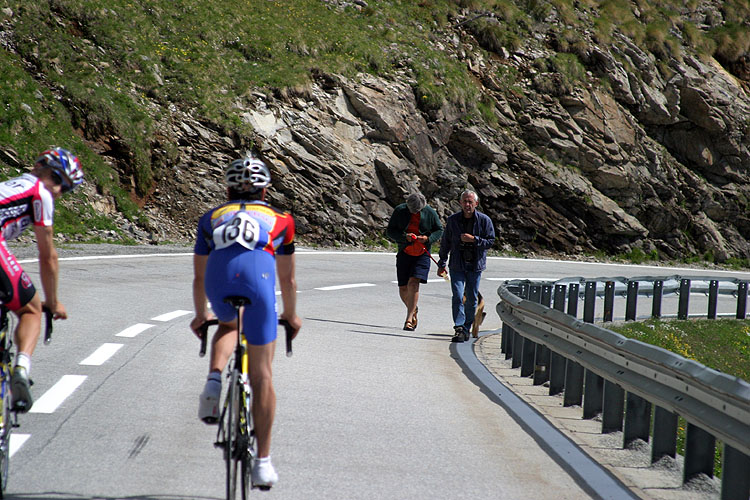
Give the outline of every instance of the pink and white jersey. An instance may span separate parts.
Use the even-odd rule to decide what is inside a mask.
[[[53,225],[54,201],[53,196],[36,176],[29,174],[25,174],[19,177],[0,183],[0,228],[2,239],[9,240],[16,238],[30,225],[43,226],[49,226]]]

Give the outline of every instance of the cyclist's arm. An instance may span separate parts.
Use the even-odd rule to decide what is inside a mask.
[[[283,306],[282,319],[286,319],[295,330],[295,336],[301,325],[301,321],[296,312],[296,300],[297,288],[295,274],[295,256],[293,253],[288,255],[276,255],[276,262],[277,274],[281,291]]]
[[[198,326],[202,325],[209,317],[207,297],[204,288],[206,265],[207,265],[208,255],[202,255],[194,254],[194,258],[193,265],[194,269],[193,292],[193,300],[196,314],[196,318],[192,321]]]
[[[57,291],[59,271],[58,255],[54,243],[53,234],[54,236],[53,226],[34,225],[34,230],[36,238],[39,255],[39,261],[42,286],[45,298],[44,302],[47,307],[51,309],[56,319],[64,319],[68,317],[64,307],[57,299]]]

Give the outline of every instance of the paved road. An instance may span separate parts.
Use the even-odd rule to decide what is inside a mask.
[[[305,323],[290,360],[280,350],[274,366],[279,399],[272,451],[281,481],[270,493],[254,492],[259,496],[295,499],[439,498],[585,498],[589,496],[503,409],[488,399],[468,377],[450,351],[451,322],[449,285],[438,279],[423,286],[420,301],[420,326],[414,333],[401,330],[405,313],[396,293],[394,255],[300,251],[298,257],[299,311]],[[36,348],[32,378],[39,411],[22,416],[15,436],[8,498],[32,499],[214,499],[223,495],[223,468],[220,453],[211,446],[215,431],[196,420],[197,398],[205,376],[207,361],[197,357],[198,343],[187,330],[191,306],[191,255],[133,256],[114,259],[62,260],[61,295],[72,317],[57,324],[53,344]],[[500,327],[494,308],[498,280],[510,278],[657,274],[653,269],[491,258],[481,290],[490,303],[486,330]],[[38,284],[35,263],[23,264]]]

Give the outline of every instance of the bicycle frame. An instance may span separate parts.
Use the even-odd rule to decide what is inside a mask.
[[[247,500],[251,484],[250,474],[256,454],[256,442],[252,416],[252,390],[250,382],[248,350],[240,318],[243,306],[250,303],[246,297],[227,297],[224,301],[233,305],[237,312],[237,336],[234,355],[230,362],[226,375],[227,381],[227,389],[218,423],[217,437],[214,446],[223,449],[227,472],[226,483],[227,500],[234,500],[236,496],[238,472],[239,468],[240,486],[243,500]],[[214,319],[206,322],[198,328],[201,344],[199,356],[205,356],[208,334],[208,327],[219,323]],[[292,342],[293,330],[287,321],[279,319],[279,324],[285,327],[286,335],[286,356],[292,356]],[[267,489],[270,487],[258,486],[259,489]]]

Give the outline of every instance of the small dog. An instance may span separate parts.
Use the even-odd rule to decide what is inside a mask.
[[[477,304],[476,304],[474,321],[472,327],[471,333],[474,338],[478,338],[479,328],[483,322],[486,316],[486,312],[484,311],[485,303],[482,294],[479,292],[477,292]],[[466,296],[464,296],[463,302],[466,303]]]

